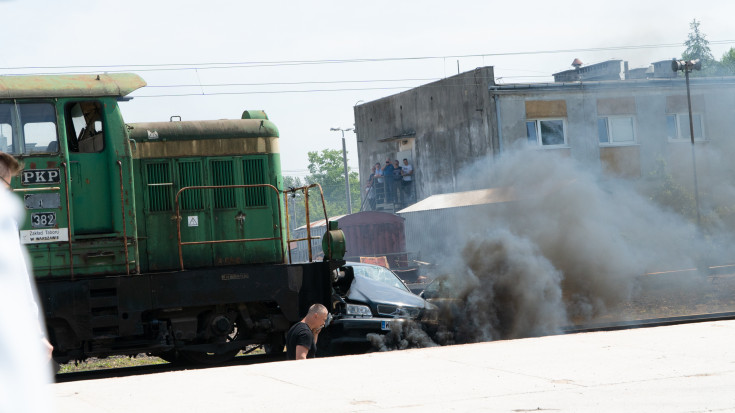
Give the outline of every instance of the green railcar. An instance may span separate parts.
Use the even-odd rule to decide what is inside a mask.
[[[141,269],[157,271],[184,268],[192,268],[249,263],[283,263],[287,257],[285,246],[286,239],[283,204],[280,194],[283,184],[281,175],[277,128],[263,113],[262,118],[211,121],[143,123],[128,125],[132,145],[133,165],[137,205],[138,228]],[[179,232],[181,243],[190,243],[229,240],[251,240],[239,242],[225,242],[182,245],[181,263],[179,259]]]
[[[240,119],[205,121],[178,121],[124,124],[117,102],[146,83],[135,74],[0,77],[0,150],[16,156],[25,167],[10,184],[24,202],[28,218],[19,231],[29,253],[56,359],[61,362],[95,356],[148,352],[170,358],[182,355],[197,361],[222,362],[250,344],[270,344],[270,349],[281,349],[283,333],[314,302],[330,303],[332,273],[343,261],[339,259],[289,265],[278,130],[262,111],[245,111]]]

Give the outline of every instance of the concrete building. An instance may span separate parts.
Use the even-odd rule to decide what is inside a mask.
[[[414,167],[414,183],[417,202],[432,195],[463,190],[456,181],[457,172],[477,161],[492,162],[495,156],[518,145],[528,145],[544,150],[561,152],[590,167],[623,177],[634,178],[645,176],[654,166],[654,160],[663,158],[671,165],[678,165],[670,172],[681,175],[684,185],[691,181],[691,151],[686,88],[683,75],[677,76],[671,69],[671,61],[659,61],[644,69],[628,69],[627,61],[613,60],[585,67],[576,59],[574,69],[554,74],[557,83],[495,84],[492,67],[483,67],[358,106],[354,109],[358,148],[360,177],[369,177],[371,166],[386,160],[408,158]],[[735,127],[735,78],[697,78],[691,79],[694,132],[698,147],[730,147]]]
[[[499,145],[495,117],[495,106],[489,91],[494,84],[493,67],[483,67],[388,97],[356,106],[355,115],[360,177],[370,176],[370,167],[378,163],[384,166],[386,159],[408,159],[414,167],[413,183],[417,200],[433,194],[452,192],[457,190],[455,178],[459,170],[490,154],[498,153]],[[361,183],[365,194],[365,182]]]
[[[436,242],[445,242],[447,236],[441,225],[455,223],[464,213],[421,203],[435,195],[491,188],[491,183],[476,182],[469,186],[457,176],[477,162],[494,163],[500,154],[522,146],[571,158],[588,170],[641,183],[655,174],[661,180],[661,169],[690,194],[694,193],[692,152],[696,153],[699,192],[709,194],[700,209],[714,211],[719,205],[731,208],[733,202],[727,194],[735,192],[730,183],[735,181],[735,168],[723,154],[735,154],[735,78],[697,77],[690,79],[695,151],[690,141],[687,90],[684,77],[672,71],[670,61],[660,61],[642,69],[629,69],[626,62],[614,60],[587,67],[581,66],[553,75],[559,82],[518,84],[495,84],[492,66],[480,68],[355,107],[360,177],[369,177],[371,166],[386,160],[408,158],[414,166],[415,207],[401,205],[391,210],[406,218],[407,250],[416,251],[418,259],[429,260],[423,252],[437,250]],[[456,207],[460,208],[468,192],[463,192]],[[713,165],[714,154],[721,158],[718,165]]]

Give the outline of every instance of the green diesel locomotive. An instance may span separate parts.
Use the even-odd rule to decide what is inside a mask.
[[[338,253],[345,251],[338,230],[328,233],[330,253],[325,261],[290,264],[288,257],[287,209],[280,166],[278,129],[262,111],[245,111],[240,120],[178,121],[125,124],[117,102],[146,83],[135,74],[60,76],[0,76],[0,150],[16,156],[25,167],[10,184],[23,201],[29,218],[20,229],[21,240],[28,250],[56,360],[62,362],[94,356],[148,353],[171,359],[180,355],[198,362],[219,362],[232,357],[249,345],[264,344],[275,352],[283,349],[283,333],[304,314],[310,303],[330,304],[333,272],[344,263]]]

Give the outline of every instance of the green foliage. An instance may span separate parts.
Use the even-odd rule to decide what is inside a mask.
[[[694,19],[690,24],[691,31],[688,35],[688,39],[685,42],[686,49],[682,54],[682,60],[693,60],[700,59],[703,68],[699,71],[692,71],[689,75],[693,77],[716,76],[721,76],[730,74],[727,67],[720,62],[716,60],[712,53],[705,35],[700,29],[700,22]]]
[[[135,367],[149,365],[163,364],[167,362],[159,358],[142,354],[135,356],[113,356],[106,358],[91,358],[81,362],[72,362],[60,365],[59,374],[98,370],[111,369],[130,367]]]
[[[699,30],[700,23],[695,18],[690,24],[690,29],[692,30],[688,35],[688,40],[685,41],[686,49],[682,55],[683,60],[688,60],[701,59],[703,66],[710,63],[715,60],[712,54],[709,46],[709,42],[706,38],[706,35]]]
[[[723,55],[720,64],[722,71],[727,75],[735,75],[735,48],[731,47],[729,51]]]
[[[319,184],[324,194],[324,202],[328,217],[347,214],[348,210],[345,189],[344,168],[342,151],[334,149],[325,149],[320,152],[313,151],[308,153],[308,168],[310,173],[303,182],[299,178],[289,177],[284,177],[284,189],[291,187],[299,187],[314,184]],[[293,229],[306,224],[304,202],[304,196],[303,192],[298,192],[295,197],[289,197],[291,226]],[[309,221],[315,221],[324,218],[324,211],[318,189],[314,188],[309,191]],[[352,212],[359,212],[361,203],[359,176],[357,172],[350,171],[348,166]]]
[[[655,163],[655,168],[649,175],[649,179],[655,184],[650,194],[650,199],[659,205],[675,212],[692,220],[696,220],[695,200],[693,194],[686,190],[681,184],[677,182],[667,170],[666,162],[662,158],[658,158]]]

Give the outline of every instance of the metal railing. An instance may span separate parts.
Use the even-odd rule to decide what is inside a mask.
[[[291,247],[290,249],[291,242],[307,241],[308,249],[308,259],[310,263],[313,260],[312,247],[311,243],[312,239],[318,239],[318,237],[311,237],[311,226],[309,210],[309,190],[313,188],[318,188],[321,198],[325,222],[327,231],[329,230],[328,215],[327,215],[323,191],[319,184],[311,184],[311,185],[295,188],[290,188],[286,191],[284,191],[284,196],[286,208],[286,227],[290,229],[288,196],[289,193],[294,194],[298,191],[302,191],[304,194],[305,210],[306,232],[306,237],[291,239],[290,236],[290,230],[288,232],[288,251],[289,263],[292,263]]]
[[[404,191],[403,180],[393,181],[390,186],[383,182],[373,182],[362,199],[361,207],[360,211],[366,210],[369,205],[369,210],[378,210],[379,206],[389,205],[394,210],[398,207],[405,207],[416,202],[416,189],[415,182],[412,180],[408,191]]]

